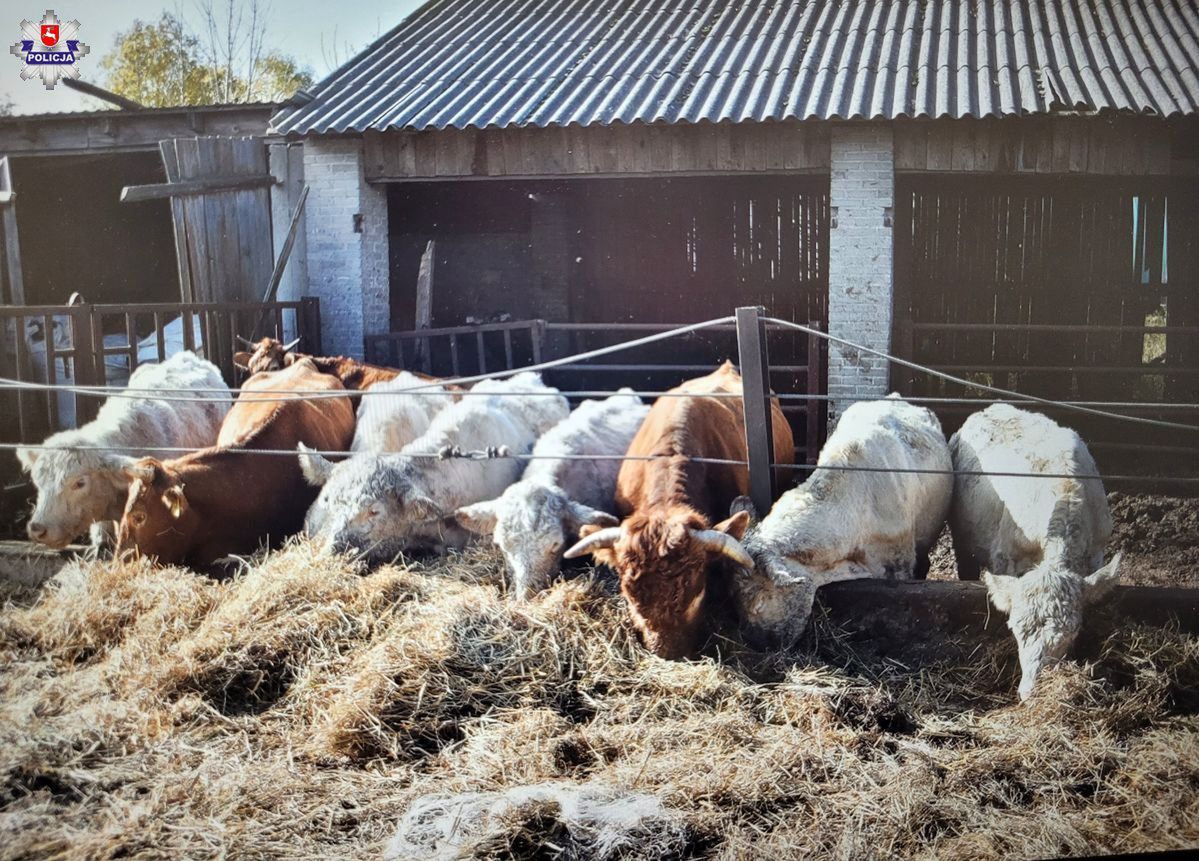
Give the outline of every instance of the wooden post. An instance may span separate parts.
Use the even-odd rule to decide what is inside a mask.
[[[300,313],[297,322],[298,330],[297,335],[302,337],[304,350],[312,355],[322,355],[322,338],[319,299],[314,297],[305,297],[300,300]]]
[[[93,336],[96,330],[92,322],[93,311],[90,305],[82,304],[68,307],[71,321],[75,386],[103,385],[103,370],[104,364],[102,335],[98,350]],[[98,411],[101,400],[95,396],[75,393],[75,423],[77,427],[93,419]]]
[[[821,414],[825,407],[825,401],[809,396],[805,408],[806,431],[805,436],[805,463],[814,464],[818,459],[821,442]],[[807,352],[806,393],[810,396],[823,394],[823,369],[821,359],[821,339],[808,333],[807,338]],[[819,328],[819,322],[811,321],[808,325],[813,328]]]
[[[429,240],[421,258],[417,281],[414,328],[418,330],[431,328],[432,312],[431,306],[435,260],[435,240]],[[418,339],[415,343],[414,366],[427,371],[430,358],[429,339]]]
[[[17,306],[26,304],[17,227],[16,202],[9,159],[5,157],[0,159],[0,200],[0,216],[4,246],[3,253],[8,285],[8,296],[0,296],[0,301]],[[19,334],[23,338],[23,323]]]
[[[763,322],[764,307],[738,307],[736,311],[736,328],[743,387],[743,405],[750,478],[750,495],[759,516],[764,517],[769,511],[773,501],[773,472],[771,465],[773,454],[772,423],[769,395],[769,363]]]

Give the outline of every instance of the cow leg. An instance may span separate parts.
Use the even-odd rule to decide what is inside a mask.
[[[918,580],[926,580],[931,566],[930,553],[930,548],[926,547],[916,547],[916,558],[913,579]]]
[[[978,581],[980,574],[980,566],[975,557],[955,542],[954,545],[954,552],[958,579],[965,581]]]

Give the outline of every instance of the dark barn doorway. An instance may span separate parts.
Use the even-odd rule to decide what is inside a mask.
[[[396,332],[413,328],[417,272],[427,241],[435,240],[436,255],[432,307],[434,328],[502,319],[544,319],[554,323],[680,324],[729,315],[737,305],[762,304],[773,314],[792,320],[826,322],[827,313],[828,176],[773,175],[509,182],[499,181],[402,183],[394,185],[390,194],[392,327]],[[641,363],[704,367],[724,358],[737,358],[732,332],[701,335],[639,349],[634,356]],[[570,330],[550,333],[554,351],[564,355],[636,337],[625,332]],[[801,366],[807,359],[807,337],[780,332],[770,335],[771,363]],[[695,373],[690,367],[680,373],[662,371],[619,382],[639,386],[670,386]],[[609,388],[617,380],[578,370],[573,384]],[[795,390],[795,380],[778,379],[781,391]]]
[[[413,329],[417,275],[427,242],[435,240],[431,326],[448,334],[429,341],[429,370],[443,376],[531,364],[536,357],[525,333],[455,329],[467,325],[505,325],[504,321],[547,320],[538,355],[551,359],[628,341],[667,327],[731,315],[738,305],[763,305],[775,317],[827,325],[829,205],[828,175],[763,175],[554,181],[484,181],[396,183],[390,193],[392,331]],[[722,330],[694,333],[548,373],[547,380],[565,389],[611,391],[621,386],[656,392],[712,370],[722,360],[739,358],[732,325]],[[772,387],[779,393],[826,392],[826,344],[798,332],[768,331]],[[809,435],[805,401],[783,405],[802,449]],[[818,433],[822,439],[824,404],[818,401]]]
[[[1057,400],[1191,404],[1199,400],[1199,181],[1183,178],[900,176],[896,185],[897,213],[895,263],[897,349],[915,360],[977,381]],[[1138,427],[1068,411],[1053,411],[1055,418],[1079,430],[1102,463],[1136,467],[1150,465],[1154,445],[1168,461],[1194,442],[1182,432]],[[915,395],[986,397],[984,393],[896,369],[895,385]],[[948,433],[954,430],[973,407],[938,406]],[[1129,407],[1124,412],[1188,421],[1178,410]]]
[[[11,158],[14,186],[17,196],[17,216],[26,304],[64,304],[73,292],[80,292],[89,303],[179,302],[178,274],[169,201],[162,200],[123,205],[119,199],[123,186],[160,183],[166,180],[159,154],[155,151]]]

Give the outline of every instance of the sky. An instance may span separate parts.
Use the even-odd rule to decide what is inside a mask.
[[[79,62],[83,80],[103,85],[98,60],[112,49],[117,34],[129,28],[136,19],[155,20],[165,11],[181,12],[195,22],[195,0],[50,0],[3,0],[0,4],[0,34],[4,49],[0,53],[0,101],[12,102],[15,114],[73,111],[110,107],[59,85],[48,92],[39,80],[21,81],[19,60],[8,53],[8,46],[21,37],[20,20],[40,21],[45,8],[53,8],[61,21],[77,19],[80,23],[79,39],[91,47],[91,53]],[[328,0],[270,0],[267,43],[312,68],[318,80],[342,62],[396,24],[420,5],[421,0],[355,0],[339,3]],[[214,0],[221,7],[226,0]]]

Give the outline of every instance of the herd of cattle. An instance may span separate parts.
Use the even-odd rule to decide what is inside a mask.
[[[235,401],[214,365],[186,351],[133,373],[129,388],[162,392],[158,397],[129,391],[108,398],[93,422],[17,452],[39,492],[27,531],[35,541],[57,548],[90,531],[93,542],[202,569],[224,556],[249,553],[302,530],[327,549],[379,563],[413,551],[440,553],[464,546],[476,535],[490,536],[507,561],[511,593],[525,599],[548,587],[565,559],[588,555],[616,572],[633,622],[648,649],[668,659],[693,655],[718,619],[731,614],[748,640],[762,648],[787,648],[803,633],[819,586],[848,578],[923,578],[930,549],[948,518],[961,578],[984,576],[991,600],[1006,616],[1019,648],[1022,699],[1030,694],[1040,668],[1069,652],[1086,606],[1116,583],[1119,557],[1102,565],[1112,521],[1095,465],[1079,435],[1040,415],[997,404],[971,416],[948,443],[933,412],[893,396],[845,409],[808,479],[781,496],[762,520],[749,502],[741,378],[731,363],[681,385],[647,407],[629,389],[570,409],[567,398],[528,371],[465,389],[423,376],[346,359],[305,356],[267,338],[235,360],[251,374]],[[786,480],[794,463],[793,437],[776,400],[772,400],[774,462]],[[189,451],[169,460],[152,456],[159,447]]]

